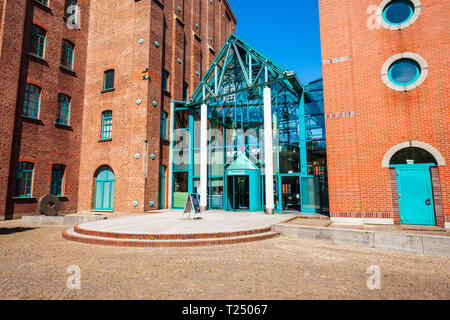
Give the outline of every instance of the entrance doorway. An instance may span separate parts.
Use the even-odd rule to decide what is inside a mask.
[[[281,176],[281,202],[282,206],[281,211],[301,211],[300,187],[300,176]]]
[[[102,166],[98,171],[95,181],[95,191],[94,210],[109,211],[114,211],[114,192],[115,176],[113,170],[108,166]]]
[[[397,174],[397,186],[399,201],[400,224],[427,225],[435,225],[435,219],[434,206],[430,170],[430,166],[435,164],[408,164],[406,165],[396,165],[395,167]]]
[[[231,176],[227,177],[227,182],[228,190],[227,190],[230,209],[234,211],[244,211],[249,210],[249,200],[250,194],[249,175],[243,175],[241,176]]]
[[[396,173],[397,191],[399,208],[400,224],[421,225],[436,225],[435,210],[433,194],[433,189],[431,177],[430,167],[437,164],[436,160],[430,153],[423,149],[414,147],[402,149],[393,155],[390,161],[390,166],[394,168]]]
[[[225,209],[231,211],[254,211],[252,212],[260,211],[262,206],[261,199],[261,177],[259,168],[255,164],[250,161],[244,153],[241,153],[225,170],[225,185],[227,200]]]

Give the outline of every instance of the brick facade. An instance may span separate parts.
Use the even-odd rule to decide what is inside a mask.
[[[2,82],[2,99],[9,99],[1,104],[8,111],[2,119],[1,130],[7,131],[0,140],[2,147],[2,168],[8,168],[7,172],[2,172],[0,178],[0,217],[11,218],[35,212],[38,199],[50,191],[52,164],[62,164],[66,166],[61,207],[62,213],[77,212],[78,178],[83,101],[84,96],[85,52],[87,36],[89,9],[89,1],[85,0],[78,1],[81,12],[81,30],[68,29],[64,17],[64,0],[54,0],[49,2],[49,8],[35,1],[20,1],[2,0],[3,13],[6,20],[2,20],[1,54]],[[30,198],[15,198],[15,190],[17,165],[19,161],[28,161],[34,163],[32,194]],[[22,116],[25,87],[27,83],[38,85],[41,89],[38,119]],[[30,34],[32,24],[39,25],[47,31],[45,42],[45,51],[43,59],[29,53]],[[69,126],[56,125],[58,98],[59,92],[71,97]],[[74,52],[73,71],[70,72],[61,67],[61,49],[63,38],[75,44]]]
[[[69,30],[63,17],[65,0],[50,0],[48,8],[33,0],[0,0],[0,69],[2,76],[0,80],[2,115],[0,119],[0,146],[4,151],[0,156],[0,218],[11,218],[35,212],[38,199],[50,191],[52,164],[66,164],[61,213],[93,210],[94,176],[99,167],[108,164],[115,172],[115,211],[140,212],[158,208],[159,164],[168,165],[169,142],[160,138],[160,116],[162,110],[169,114],[171,100],[183,100],[183,81],[189,85],[189,95],[194,90],[230,32],[235,32],[236,19],[226,0],[143,0],[78,0],[81,20],[81,30]],[[34,162],[32,198],[14,198],[18,161]],[[22,116],[25,86],[27,82],[35,84],[42,88],[38,120]],[[28,53],[32,23],[47,29],[44,58],[40,59]],[[71,97],[69,126],[55,125],[58,93],[63,93]],[[75,43],[73,72],[60,68],[62,39]],[[113,111],[112,140],[100,142],[102,111]],[[115,69],[115,90],[102,93],[104,70]],[[167,92],[161,90],[161,77],[163,68],[170,73],[170,86]],[[144,75],[150,76],[148,80],[141,80]],[[150,154],[156,154],[155,160],[150,159]],[[139,160],[134,157],[136,153],[140,154]],[[133,207],[134,199],[139,203]]]
[[[331,216],[338,217],[344,213],[348,216],[362,218],[370,214],[396,220],[393,212],[398,211],[398,202],[392,199],[393,188],[388,167],[381,167],[384,156],[393,146],[404,142],[419,141],[435,147],[448,163],[450,156],[449,134],[450,120],[448,113],[448,92],[450,88],[447,74],[450,63],[448,54],[450,47],[447,18],[450,12],[450,2],[440,0],[421,1],[422,7],[420,15],[412,25],[400,30],[388,30],[380,26],[374,28],[375,9],[382,2],[367,0],[355,1],[319,0],[323,67],[325,110],[326,116],[327,148]],[[386,61],[393,55],[404,52],[413,52],[423,57],[428,65],[428,76],[420,86],[408,92],[394,91],[382,81],[381,70]],[[444,215],[447,222],[450,212],[450,170],[448,165],[441,165],[438,170],[433,169],[433,185],[439,182],[441,199],[437,216]],[[437,224],[442,225],[442,218],[437,217]]]
[[[230,21],[226,18],[233,15],[226,1],[174,1],[142,0],[117,2],[97,1],[91,3],[90,26],[88,45],[86,90],[81,155],[80,176],[79,211],[88,211],[94,208],[93,198],[95,190],[93,182],[96,171],[101,165],[109,165],[115,172],[114,210],[120,212],[142,212],[158,208],[159,165],[164,165],[168,169],[169,150],[169,142],[160,138],[160,122],[161,110],[170,115],[170,101],[183,101],[183,82],[189,84],[189,93],[193,92],[201,80],[202,76],[235,25],[235,20]],[[112,140],[104,142],[100,142],[101,115],[104,110],[112,110],[113,118]],[[103,86],[103,72],[109,69],[115,69],[115,90],[107,93],[101,93]],[[169,90],[163,92],[161,82],[163,69],[169,72]],[[142,80],[142,76],[148,67],[149,80]],[[150,154],[155,154],[155,160],[151,159]],[[137,200],[137,206],[132,205]],[[141,103],[137,104],[139,98]]]

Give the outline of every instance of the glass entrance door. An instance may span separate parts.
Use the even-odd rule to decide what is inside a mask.
[[[229,176],[227,179],[227,184],[228,202],[231,210],[238,211],[249,210],[249,176]]]
[[[301,211],[300,187],[300,176],[281,176],[281,195],[282,211]]]

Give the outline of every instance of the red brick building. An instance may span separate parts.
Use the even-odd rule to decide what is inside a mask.
[[[179,1],[145,0],[108,1],[104,0],[0,0],[0,73],[0,103],[2,110],[0,121],[0,216],[8,219],[35,212],[37,202],[42,196],[51,192],[57,195],[61,201],[61,212],[67,213],[93,209],[138,212],[165,206],[166,200],[158,195],[159,189],[166,184],[161,181],[161,170],[168,167],[168,137],[161,137],[161,125],[166,125],[171,100],[184,100],[198,84],[210,64],[230,33],[235,31],[236,19],[226,0]],[[104,201],[95,190],[96,186],[111,193],[108,200],[114,207],[104,206]]]
[[[448,93],[450,89],[448,78],[450,41],[448,27],[448,18],[450,14],[450,2],[441,0],[375,1],[365,0],[355,1],[319,0],[322,49],[329,181],[330,211],[332,220],[371,223],[386,223],[429,224],[443,227],[445,222],[450,225],[450,170],[447,163],[450,158],[449,132],[450,124]],[[416,210],[429,210],[429,221],[421,221],[412,216],[422,214]],[[424,173],[412,178],[414,168]]]
[[[70,29],[66,26],[76,19],[66,12],[69,5],[64,0],[42,1],[22,1],[2,0],[0,39],[1,99],[2,113],[0,129],[1,133],[0,215],[9,218],[35,211],[38,199],[49,192],[53,186],[61,201],[62,212],[77,212],[78,180],[85,73],[85,64],[89,9],[89,1],[85,0],[78,1],[81,19],[76,23],[84,27],[80,29]],[[51,186],[52,174],[61,184]],[[56,178],[57,174],[63,174],[64,177]],[[17,183],[19,175],[21,182]]]

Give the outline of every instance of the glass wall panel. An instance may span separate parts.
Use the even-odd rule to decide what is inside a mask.
[[[300,148],[298,143],[294,143],[292,144],[284,144],[280,145],[279,150],[279,167],[280,173],[300,173]]]
[[[175,113],[175,129],[189,128],[189,110],[187,109],[183,110],[176,110]]]
[[[183,208],[185,204],[187,198],[188,192],[188,173],[186,172],[174,172],[173,175],[173,207],[176,208]]]
[[[173,154],[173,170],[176,171],[186,171],[188,170],[189,160],[189,150],[180,150],[178,151],[174,151]]]
[[[223,178],[211,178],[210,184],[211,202],[211,207],[217,209],[223,209],[223,200],[224,182]]]
[[[211,176],[223,176],[224,172],[223,151],[222,147],[221,149],[210,149],[211,154],[210,157],[210,172]]]
[[[317,177],[306,177],[302,179],[302,208],[309,210],[320,210],[320,183]]]

